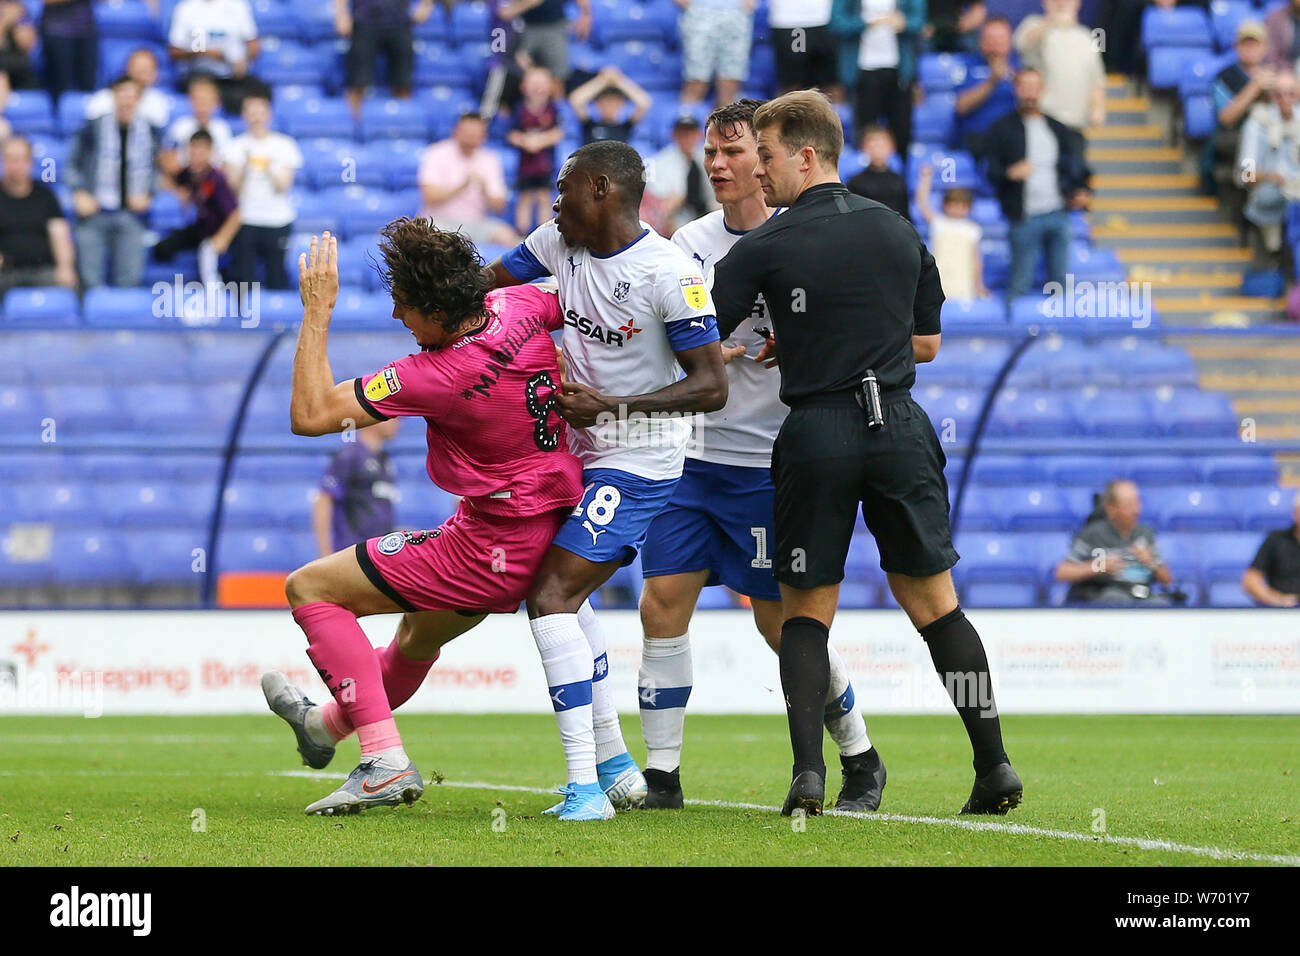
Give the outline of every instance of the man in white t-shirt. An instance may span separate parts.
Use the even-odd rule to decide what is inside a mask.
[[[780,92],[813,87],[829,89],[837,84],[838,43],[829,28],[833,0],[770,0],[768,18]]]
[[[271,111],[269,89],[253,88],[245,98],[241,113],[248,130],[231,141],[224,154],[224,171],[232,189],[238,194],[242,224],[232,247],[231,280],[250,282],[257,280],[259,262],[263,270],[265,287],[271,289],[289,288],[284,262],[290,231],[297,214],[289,198],[296,171],[303,166],[303,156],[296,141],[287,135],[270,130]]]
[[[232,115],[238,112],[249,80],[249,66],[259,53],[258,32],[248,0],[182,0],[174,10],[168,34],[168,48],[172,59],[183,66],[183,79],[196,73],[206,73],[218,79],[226,112]]]
[[[1105,69],[1092,33],[1078,21],[1080,0],[1043,0],[1044,15],[1029,15],[1021,22],[1013,36],[1013,43],[1026,66],[1037,68],[1043,75],[1044,92],[1040,106],[1042,112],[1073,129],[1082,131],[1088,126],[1104,126],[1106,115]]]
[[[654,155],[647,165],[646,199],[642,207],[642,214],[664,237],[670,237],[676,229],[717,207],[708,187],[708,176],[704,166],[702,146],[703,134],[699,121],[687,113],[676,120],[672,130],[672,142]]]
[[[220,169],[221,159],[233,136],[229,123],[220,113],[220,97],[218,85],[210,76],[198,74],[190,78],[187,89],[188,98],[192,113],[173,120],[163,136],[163,150],[159,159],[160,168],[169,176],[173,176],[188,164],[188,144],[191,136],[200,129],[206,130],[212,138],[214,164]]]
[[[900,52],[899,35],[906,27],[906,19],[895,0],[862,0],[861,15],[866,25],[860,37],[858,53],[858,84],[856,93],[855,116],[858,132],[883,119],[890,131],[899,155],[907,156],[910,139],[911,90],[900,87]]]

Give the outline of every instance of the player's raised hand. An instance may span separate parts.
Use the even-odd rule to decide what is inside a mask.
[[[336,302],[339,289],[337,238],[325,231],[321,237],[312,236],[309,252],[299,255],[299,274],[300,294],[305,310],[324,311],[327,315]]]
[[[756,330],[765,336],[765,341],[759,352],[755,357],[754,361],[763,363],[765,368],[775,368],[779,363],[777,355],[777,343],[771,332],[767,330]]]
[[[580,383],[565,381],[556,399],[556,408],[560,415],[573,427],[584,428],[596,425],[599,415],[609,411],[609,404],[605,397],[590,387]]]

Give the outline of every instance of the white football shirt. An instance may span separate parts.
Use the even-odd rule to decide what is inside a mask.
[[[760,294],[750,315],[723,344],[728,346],[745,345],[748,353],[728,362],[729,394],[727,406],[716,412],[695,415],[693,439],[687,449],[687,457],[720,464],[770,468],[773,443],[788,410],[779,400],[780,374],[778,368],[768,369],[754,360],[765,340],[754,331],[755,327],[772,329],[766,305]],[[713,283],[713,269],[745,232],[732,231],[725,224],[723,210],[717,210],[687,224],[673,234],[672,241],[683,249],[704,273],[710,290]]]
[[[551,220],[530,233],[522,247],[541,267],[526,268],[517,249],[505,258],[505,266],[517,279],[528,280],[547,273],[555,276],[565,320],[562,342],[569,380],[588,385],[604,395],[623,396],[647,394],[669,386],[682,377],[670,335],[682,350],[706,343],[716,313],[701,271],[687,254],[647,226],[639,238],[612,254],[600,257],[584,247],[568,247]],[[644,417],[622,414],[585,429],[569,428],[570,449],[586,468],[613,468],[655,481],[680,478],[691,433],[691,415]]]

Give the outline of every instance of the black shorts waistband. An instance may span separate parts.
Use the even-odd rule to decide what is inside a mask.
[[[861,408],[858,402],[859,389],[855,388],[844,389],[819,393],[794,400],[790,404],[790,409],[815,408],[835,408],[844,407]],[[910,388],[900,387],[883,391],[881,398],[883,404],[892,404],[910,399]]]

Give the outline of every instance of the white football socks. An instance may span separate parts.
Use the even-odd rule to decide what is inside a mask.
[[[825,726],[845,758],[866,752],[871,746],[861,709],[857,704],[847,669],[833,646],[828,645],[828,654],[830,666],[830,681],[824,720]]]
[[[669,772],[680,766],[684,727],[685,710],[693,680],[689,633],[674,638],[662,639],[643,638],[642,662],[638,674],[638,694],[643,736],[647,747],[646,768]]]
[[[592,710],[597,764],[626,753],[628,748],[623,737],[610,683],[607,678],[609,673],[605,635],[589,602],[585,600],[577,612],[577,619],[592,654],[594,665],[592,680]]]
[[[594,663],[592,654],[576,614],[561,613],[543,616],[530,621],[530,627],[539,651],[562,740],[569,783],[597,783],[595,736],[593,727],[592,682]]]

